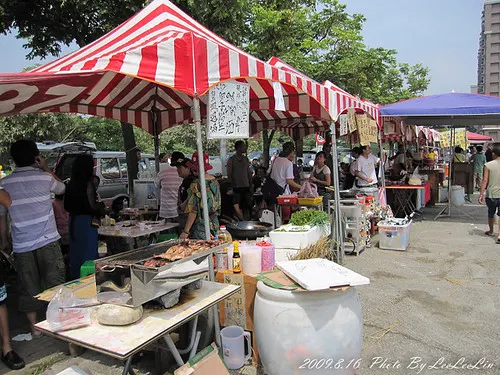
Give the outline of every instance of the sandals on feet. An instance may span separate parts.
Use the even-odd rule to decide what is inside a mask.
[[[500,238],[497,238],[496,243],[496,244],[500,244]]]
[[[490,236],[494,236],[494,233],[490,231],[487,231],[486,230],[485,235]]]

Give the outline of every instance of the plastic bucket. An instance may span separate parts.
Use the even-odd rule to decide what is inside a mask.
[[[240,326],[229,326],[224,328],[220,331],[221,341],[223,352],[223,358],[226,365],[230,370],[235,370],[240,368],[251,358],[251,348],[250,333],[244,331]],[[245,355],[244,337],[247,341],[248,347],[248,354]]]
[[[465,191],[464,187],[460,186],[452,186],[451,189],[451,203],[455,206],[463,206],[465,203]]]

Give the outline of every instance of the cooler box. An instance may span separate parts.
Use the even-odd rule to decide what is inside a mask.
[[[274,230],[269,233],[269,236],[273,245],[275,246],[275,249],[279,249],[300,250],[305,248],[317,242],[322,236],[326,236],[330,235],[331,230],[330,226],[324,227],[312,226],[308,231],[300,232],[282,232],[278,230]]]
[[[382,221],[378,223],[379,233],[379,249],[393,250],[406,251],[409,244],[410,232],[411,221],[404,225],[388,224]]]
[[[278,205],[297,204],[297,197],[291,196],[278,196],[277,199]]]

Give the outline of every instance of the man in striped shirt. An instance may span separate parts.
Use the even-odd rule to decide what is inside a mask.
[[[162,169],[159,174],[158,178],[161,190],[160,201],[160,209],[159,216],[164,219],[170,222],[178,222],[178,212],[177,208],[178,198],[178,191],[183,179],[178,175],[176,166],[179,159],[184,159],[184,154],[176,151],[172,153],[170,166],[166,163],[162,165]]]
[[[65,185],[53,176],[43,158],[39,156],[39,151],[35,143],[30,140],[19,140],[11,145],[10,154],[17,167],[12,174],[0,180],[0,186],[8,192],[13,200],[9,210],[0,205],[0,236],[2,249],[7,246],[7,234],[6,215],[9,214],[11,221],[12,244],[17,267],[19,282],[19,310],[26,313],[29,321],[31,330],[33,335],[39,335],[34,329],[37,317],[37,311],[42,307],[40,302],[34,298],[42,289],[42,279],[47,289],[65,282],[65,268],[59,242],[60,237],[58,233],[52,207],[51,192],[61,196],[65,191]]]

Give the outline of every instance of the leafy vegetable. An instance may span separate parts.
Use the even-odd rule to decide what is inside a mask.
[[[292,214],[290,224],[302,226],[302,225],[321,226],[326,225],[330,223],[330,218],[328,214],[323,211],[309,210],[301,210],[303,211],[298,211]]]

